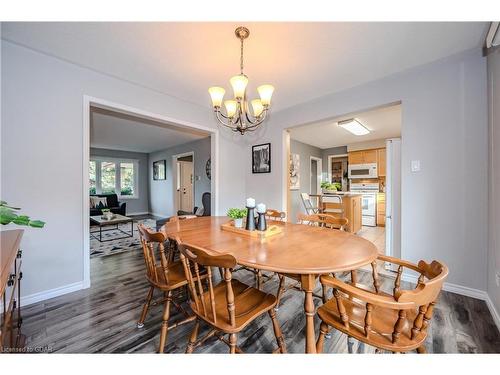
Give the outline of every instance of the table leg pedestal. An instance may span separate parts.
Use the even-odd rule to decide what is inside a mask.
[[[314,275],[301,275],[301,286],[305,294],[304,303],[304,309],[306,317],[306,334],[305,353],[316,353],[316,341],[314,327],[314,322],[315,308],[313,300],[313,291],[315,283],[315,279]]]

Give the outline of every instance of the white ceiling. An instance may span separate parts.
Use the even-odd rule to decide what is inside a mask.
[[[332,120],[319,122],[290,129],[290,137],[301,142],[323,149],[340,146],[350,145],[355,143],[397,137],[401,136],[401,104],[391,106],[342,117]],[[368,135],[357,136],[338,126],[337,122],[350,118],[355,118],[371,131]]]
[[[405,23],[338,23],[244,23],[252,32],[245,44],[245,73],[250,77],[249,96],[255,96],[258,84],[271,83],[276,89],[273,99],[273,110],[275,111],[373,80],[472,48],[481,47],[488,23],[473,22]],[[2,38],[93,69],[132,82],[208,107],[210,103],[207,87],[220,84],[229,89],[228,79],[239,72],[239,42],[234,35],[235,23],[104,23],[2,23]]]
[[[148,153],[161,150],[200,139],[208,136],[208,134],[188,129],[182,129],[174,126],[141,119],[100,109],[93,109],[91,115],[90,140],[91,147],[100,148]]]

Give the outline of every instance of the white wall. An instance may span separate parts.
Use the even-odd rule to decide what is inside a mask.
[[[206,163],[210,155],[211,141],[209,137],[198,140],[149,154],[149,178],[150,212],[163,217],[167,217],[175,215],[174,177],[175,169],[173,169],[172,158],[174,155],[189,152],[194,152],[194,175],[195,177],[194,184],[195,206],[201,207],[202,193],[211,191],[210,181],[206,175],[205,170]],[[154,162],[159,160],[166,160],[166,180],[153,180],[152,170]],[[196,180],[196,176],[200,176],[200,181]]]
[[[496,283],[496,273],[500,272],[500,48],[488,55],[488,72],[489,114],[489,155],[490,159],[489,168],[489,240],[488,267],[488,281],[487,286],[488,294],[494,305],[498,314],[500,314],[500,288]]]
[[[23,296],[44,296],[39,294],[51,290],[55,293],[66,291],[65,286],[79,288],[83,279],[83,239],[87,234],[83,232],[83,212],[82,207],[83,185],[82,169],[83,159],[83,141],[82,120],[83,96],[88,95],[166,116],[207,126],[215,127],[216,123],[211,110],[123,81],[66,62],[2,40],[2,141],[1,145],[2,163],[1,179],[2,199],[22,207],[34,217],[45,220],[47,224],[43,230],[28,229],[23,240]],[[220,176],[218,182],[221,188],[219,206],[222,211],[244,199],[245,181],[244,170],[240,167],[245,161],[238,139],[233,140],[232,136],[221,135],[219,141]]]
[[[322,120],[387,104],[402,100],[402,257],[411,261],[439,259],[447,263],[451,271],[447,282],[485,291],[486,287],[487,219],[487,136],[486,63],[479,50],[474,50],[341,92],[332,94],[273,114],[262,135],[254,143],[272,142],[273,159],[283,154],[282,143],[282,129],[301,124]],[[270,206],[284,209],[282,189],[286,186],[282,171],[286,164],[274,162],[272,173],[256,176],[247,171],[246,192]],[[410,173],[410,162],[413,158],[421,160],[421,173]],[[250,164],[250,149],[248,145],[247,164]],[[274,95],[280,95],[278,87]]]

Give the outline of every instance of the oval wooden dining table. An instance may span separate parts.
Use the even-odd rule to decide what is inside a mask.
[[[221,225],[231,220],[226,217],[199,217],[194,219],[181,220],[165,224],[161,229],[168,238],[178,238],[183,242],[202,247],[215,253],[228,253],[233,255],[239,264],[251,268],[281,273],[299,274],[301,279],[301,287],[305,294],[304,307],[306,318],[306,342],[305,349],[306,353],[316,353],[315,343],[313,290],[315,286],[317,275],[353,270],[373,262],[377,257],[378,251],[374,244],[358,236],[345,232],[312,226],[273,221],[267,223],[281,226],[282,233],[264,239],[254,238],[220,229]]]

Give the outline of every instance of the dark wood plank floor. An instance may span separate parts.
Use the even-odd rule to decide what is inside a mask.
[[[80,291],[28,306],[23,309],[23,330],[27,337],[27,345],[31,347],[46,347],[51,352],[74,353],[153,353],[157,350],[161,317],[161,307],[152,307],[143,329],[137,329],[135,323],[139,316],[148,287],[144,277],[144,265],[141,253],[127,252],[110,256],[91,259],[91,271],[92,285],[90,289]],[[479,300],[443,291],[436,306],[426,345],[430,353],[500,353],[500,335],[485,303]],[[277,317],[280,322],[289,352],[302,353],[304,349],[304,332],[303,293],[292,290],[284,295]],[[272,327],[267,314],[250,325],[238,338],[238,344],[244,351],[252,353],[269,353],[276,347]],[[193,323],[188,323],[169,332],[166,352],[177,353],[184,352]],[[333,330],[332,337],[325,342],[325,352],[336,353],[347,353],[346,336]],[[229,347],[214,338],[198,349],[196,353],[227,353]],[[245,271],[236,272],[234,277],[251,282],[254,276]],[[373,354],[374,348],[355,344],[355,351]],[[267,290],[276,290],[278,282],[270,281],[263,286]],[[173,309],[173,320],[181,318],[180,313]],[[393,280],[387,279],[383,281],[389,289]],[[316,333],[320,323],[316,318]],[[204,327],[201,335],[208,330]]]

